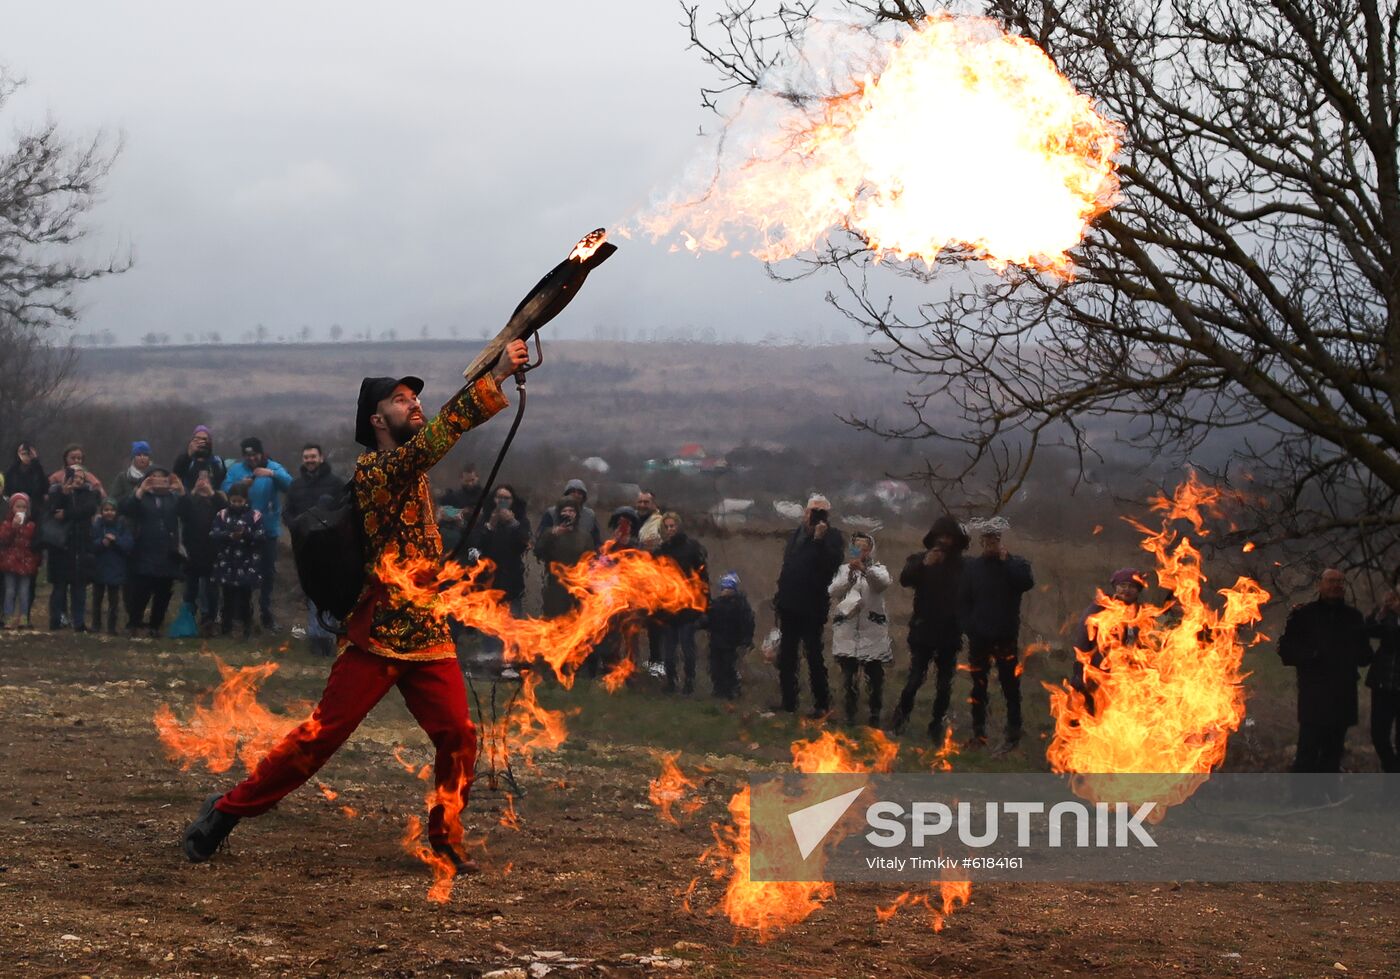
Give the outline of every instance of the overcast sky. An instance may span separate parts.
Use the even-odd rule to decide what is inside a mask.
[[[498,330],[522,295],[585,231],[627,219],[675,178],[698,150],[697,128],[716,121],[698,106],[697,87],[709,78],[687,42],[672,0],[536,0],[530,3],[192,2],[185,0],[90,0],[57,4],[0,0],[0,63],[28,82],[0,117],[1,136],[52,117],[76,135],[101,128],[120,133],[126,142],[94,219],[104,249],[129,244],[137,261],[131,272],[85,290],[83,331],[111,330],[126,342],[152,330],[173,336],[217,330],[230,341],[262,322],[274,336],[308,326],[321,338],[329,325],[414,334],[426,323],[440,337],[455,323],[468,335]],[[758,339],[768,332],[859,339],[821,299],[829,283],[777,284],[751,259],[669,254],[664,246],[633,239],[593,278],[584,294],[550,330],[588,337],[596,327],[713,329],[722,337]]]

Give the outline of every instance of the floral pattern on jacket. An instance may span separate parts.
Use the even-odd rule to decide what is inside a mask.
[[[428,560],[435,572],[442,550],[428,473],[468,430],[484,423],[508,404],[495,379],[488,375],[461,390],[407,442],[392,449],[364,452],[358,457],[352,483],[358,510],[361,516],[366,560],[366,587],[347,623],[347,639],[366,651],[393,658],[416,660],[449,659],[457,655],[446,620],[433,605],[415,606],[402,593],[380,582],[377,571],[382,561]]]

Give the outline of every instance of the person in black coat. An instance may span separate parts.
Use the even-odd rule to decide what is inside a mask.
[[[314,443],[309,443],[302,449],[302,463],[298,474],[287,491],[284,513],[284,520],[288,522],[317,505],[324,497],[334,497],[343,487],[345,481],[339,478],[324,460],[322,448]]]
[[[951,690],[963,635],[958,620],[958,605],[964,554],[971,541],[955,518],[946,514],[936,520],[922,541],[925,550],[908,556],[899,577],[900,586],[913,589],[913,608],[908,639],[911,655],[910,670],[890,723],[893,733],[902,733],[912,712],[916,696],[926,678],[931,662],[936,668],[935,688],[931,722],[927,731],[935,743],[941,743],[945,734],[945,720],[951,699]]]
[[[149,636],[158,639],[171,599],[174,581],[182,576],[182,558],[180,552],[179,496],[183,494],[183,483],[164,469],[153,467],[131,496],[121,502],[119,512],[130,520],[133,528],[134,544],[129,563],[130,574],[128,628],[134,633],[142,625],[148,604],[150,607]]]
[[[667,617],[663,633],[663,663],[666,677],[663,690],[668,693],[675,692],[678,672],[677,655],[678,646],[682,656],[683,678],[682,692],[687,695],[693,693],[696,664],[696,649],[695,638],[701,613],[688,609]],[[662,518],[662,543],[657,551],[657,558],[671,561],[686,575],[699,575],[704,585],[705,596],[709,594],[708,559],[705,549],[698,541],[684,533],[681,517],[676,512],[668,512]]]
[[[49,581],[53,585],[49,605],[49,628],[54,631],[62,627],[62,616],[68,613],[75,632],[86,632],[86,585],[92,573],[94,560],[90,548],[90,525],[99,508],[100,493],[80,470],[67,466],[60,481],[51,484],[46,503],[44,520],[49,526],[40,529],[48,548]]]
[[[298,474],[287,491],[283,517],[287,524],[327,499],[335,497],[344,486],[344,482],[325,461],[322,447],[315,443],[307,443],[302,449],[302,463]],[[312,601],[307,598],[307,640],[313,652],[326,658],[335,654],[335,637],[322,626],[320,612]]]
[[[1369,662],[1372,654],[1363,613],[1345,602],[1346,578],[1340,570],[1328,568],[1320,578],[1317,600],[1293,607],[1276,647],[1283,664],[1297,669],[1299,737],[1293,769],[1295,773],[1340,773],[1347,729],[1358,722],[1358,667]]]
[[[186,491],[192,490],[199,474],[207,471],[212,486],[217,490],[223,485],[227,474],[227,465],[221,457],[214,453],[210,428],[204,425],[197,425],[187,446],[186,451],[181,453],[173,463],[172,470]]]
[[[523,617],[522,603],[526,585],[525,572],[525,557],[530,545],[531,527],[526,511],[526,502],[517,495],[513,486],[501,483],[494,492],[495,506],[482,517],[472,534],[470,546],[478,552],[479,557],[491,561],[495,569],[478,581],[482,586],[502,591],[514,617]]]
[[[16,448],[16,457],[4,474],[4,494],[9,496],[21,491],[30,497],[30,501],[43,501],[49,489],[49,479],[40,460],[36,447],[28,441],[23,441]]]
[[[1003,517],[983,522],[979,532],[982,554],[965,563],[960,586],[959,621],[968,638],[968,656],[972,686],[971,698],[974,742],[985,744],[990,668],[995,663],[1007,710],[1006,745],[1013,748],[1019,742],[1022,732],[1020,685],[1018,674],[1020,610],[1022,596],[1035,585],[1031,567],[1026,559],[1009,553],[1003,544],[1003,533],[1010,527]]]
[[[805,651],[814,703],[812,717],[822,717],[830,710],[830,699],[827,669],[823,655],[822,632],[830,610],[828,587],[837,569],[843,562],[844,540],[840,532],[830,525],[830,505],[824,496],[814,495],[808,501],[800,524],[793,532],[786,546],[774,601],[780,635],[777,663],[779,670],[783,711],[796,713],[798,705],[799,646]]]
[[[1390,773],[1400,772],[1400,593],[1393,589],[1386,594],[1380,607],[1373,611],[1366,621],[1369,637],[1381,640],[1366,679],[1366,684],[1371,691],[1371,737],[1384,771]]]
[[[511,484],[502,484],[496,487],[493,496],[495,506],[488,512],[484,512],[471,534],[470,545],[477,553],[479,559],[489,560],[494,568],[477,580],[481,588],[501,590],[514,618],[523,618],[523,600],[526,586],[525,559],[530,546],[531,528],[525,500],[519,497]],[[506,665],[498,660],[505,646],[496,636],[482,634],[482,650],[493,660],[492,665],[503,669]]]
[[[202,469],[197,475],[193,489],[186,495],[179,497],[176,510],[181,522],[181,536],[185,553],[183,602],[197,609],[201,631],[207,637],[212,637],[217,626],[219,608],[220,588],[213,577],[217,546],[210,535],[217,513],[227,505],[227,498],[214,490],[210,472]]]
[[[751,605],[741,589],[740,578],[736,572],[730,571],[723,575],[719,580],[720,593],[711,600],[704,622],[710,634],[709,648],[710,670],[713,697],[736,700],[742,691],[737,667],[740,651],[753,647],[755,620]]]

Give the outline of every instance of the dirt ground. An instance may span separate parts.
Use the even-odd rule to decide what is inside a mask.
[[[210,657],[197,644],[0,633],[0,908],[0,972],[16,975],[307,975],[466,976],[619,975],[983,976],[1068,975],[1395,975],[1400,956],[1400,888],[1387,885],[981,884],[938,934],[910,910],[881,925],[873,909],[896,896],[890,886],[838,886],[836,897],[807,920],[763,945],[712,912],[719,886],[705,876],[686,905],[684,895],[725,801],[767,752],[745,752],[746,744],[784,744],[790,731],[749,704],[733,715],[699,700],[665,703],[648,687],[611,697],[606,725],[583,723],[597,691],[554,692],[560,704],[574,696],[585,709],[568,744],[523,776],[519,831],[500,825],[503,798],[482,786],[471,807],[469,835],[484,838],[481,875],[460,882],[444,906],[427,902],[428,873],[399,846],[407,815],[421,811],[422,787],[392,756],[400,744],[413,762],[428,759],[428,744],[392,693],[320,776],[341,795],[333,804],[309,786],[266,817],[240,824],[225,851],[204,866],[187,864],[178,846],[180,831],[206,794],[230,783],[237,773],[184,772],[165,758],[150,721],[159,703],[184,711],[217,677]],[[647,800],[647,780],[658,770],[648,745],[704,748],[682,763],[708,766],[704,807],[677,828],[662,822]],[[328,664],[296,649],[216,643],[213,650],[239,666],[277,657],[283,664],[264,689],[271,706],[317,696]],[[706,740],[686,714],[733,732],[732,741]]]

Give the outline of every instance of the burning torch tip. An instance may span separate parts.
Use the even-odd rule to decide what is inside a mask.
[[[598,228],[583,237],[575,246],[569,256],[570,260],[582,262],[587,261],[607,240],[607,232],[605,228]]]

